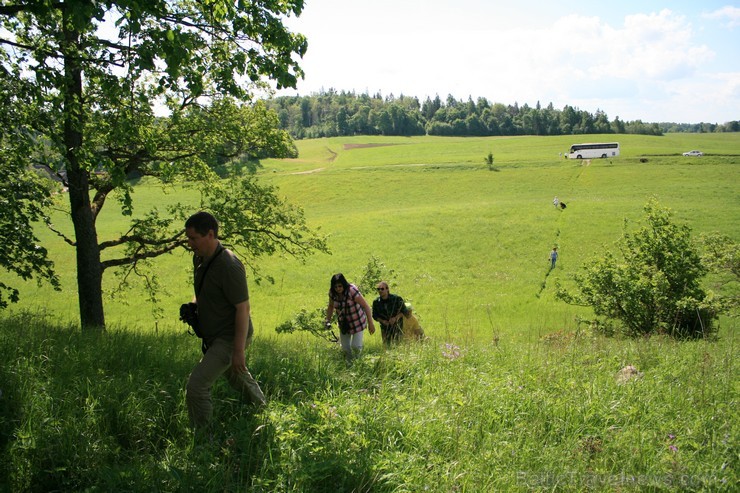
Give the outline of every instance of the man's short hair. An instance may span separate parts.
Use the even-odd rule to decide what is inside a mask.
[[[219,227],[218,222],[212,214],[204,211],[200,211],[190,216],[185,223],[185,229],[193,228],[198,233],[203,236],[207,235],[210,230],[214,230],[214,236],[218,239],[218,229]]]

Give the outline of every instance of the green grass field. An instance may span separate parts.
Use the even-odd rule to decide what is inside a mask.
[[[277,186],[289,202],[303,207],[309,224],[328,235],[332,255],[318,254],[301,263],[287,257],[260,260],[260,266],[276,283],[249,284],[257,335],[248,363],[270,401],[265,411],[253,415],[224,384],[215,388],[217,426],[215,443],[199,444],[188,428],[182,388],[200,348],[176,319],[177,307],[191,296],[189,252],[181,251],[158,260],[157,273],[167,286],[161,302],[166,317],[157,321],[139,291],[105,301],[109,332],[99,337],[79,333],[73,251],[46,231],[39,233],[49,245],[65,288],[61,294],[31,283],[22,284],[21,302],[0,317],[0,448],[0,491],[360,491],[405,492],[428,491],[735,491],[739,487],[737,320],[723,316],[717,341],[679,342],[658,337],[641,340],[608,339],[579,330],[575,317],[590,313],[554,300],[555,279],[567,284],[583,262],[610,248],[621,234],[623,219],[639,220],[646,200],[653,195],[696,233],[719,231],[740,240],[740,134],[671,134],[663,137],[617,136],[623,155],[611,160],[571,161],[558,157],[571,143],[604,140],[604,136],[473,138],[402,138],[360,137],[298,141],[298,159],[265,161],[259,178]],[[386,351],[376,336],[367,335],[365,357],[348,371],[337,348],[307,334],[277,335],[273,329],[300,309],[325,306],[329,277],[340,270],[353,283],[373,255],[394,271],[390,288],[413,302],[430,342]],[[139,214],[178,195],[144,180],[134,189]],[[127,229],[110,202],[98,222],[102,241]],[[624,365],[635,365],[641,377],[622,384],[617,374]],[[556,269],[548,274],[547,254],[556,245],[561,253]],[[62,201],[54,221],[68,232]],[[703,158],[683,158],[681,151],[704,150]],[[551,202],[556,194],[568,207],[557,211]],[[490,151],[495,158],[493,171],[483,161]],[[106,288],[113,289],[116,279],[107,272]]]
[[[324,305],[329,277],[340,270],[353,282],[371,256],[377,257],[395,272],[391,288],[414,303],[428,331],[469,337],[494,330],[533,339],[553,331],[572,328],[575,310],[552,299],[555,278],[567,281],[582,263],[610,246],[621,235],[623,218],[638,219],[648,198],[654,195],[697,233],[719,230],[737,239],[740,213],[739,177],[740,137],[734,134],[674,134],[663,137],[621,136],[622,155],[614,160],[568,161],[557,156],[574,141],[573,137],[444,138],[432,137],[406,138],[360,137],[299,141],[299,159],[266,161],[260,177],[277,186],[289,202],[302,206],[310,224],[328,235],[332,255],[315,255],[304,265],[292,259],[275,258],[259,261],[265,272],[277,279],[275,284],[250,285],[255,320],[266,334],[300,308]],[[53,242],[52,252],[66,289],[62,294],[28,284],[23,291],[21,308],[43,307],[68,320],[77,319],[73,250],[45,232],[44,239]],[[180,251],[157,261],[157,269],[167,288],[162,303],[165,313],[175,313],[179,304],[190,296],[188,252]],[[133,292],[106,303],[108,323],[152,329],[155,321],[143,298]],[[140,212],[177,194],[146,182],[135,189]],[[125,231],[126,225],[111,202],[99,221],[100,239]],[[561,252],[558,267],[548,276],[547,252],[556,244]],[[680,151],[698,147],[710,155],[701,158],[683,158]],[[556,195],[569,206],[565,211],[556,210],[551,202]],[[494,172],[483,161],[488,152],[495,154]],[[117,278],[106,272],[106,287],[113,289]],[[168,327],[174,316],[157,322],[157,328]],[[58,224],[70,230],[67,218],[59,217]],[[577,140],[596,141],[600,136],[581,136]]]

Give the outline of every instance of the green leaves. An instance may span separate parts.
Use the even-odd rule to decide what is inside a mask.
[[[258,266],[253,261],[265,255],[286,254],[303,260],[315,251],[328,252],[326,239],[314,232],[307,226],[302,209],[290,205],[282,201],[276,194],[276,190],[272,187],[259,184],[253,176],[248,176],[234,177],[201,189],[207,208],[218,218],[222,225],[219,235],[223,242],[233,248],[251,268],[259,282],[260,278]]]
[[[6,149],[3,144],[0,148],[0,173],[4,178],[0,186],[0,228],[3,232],[2,246],[0,246],[0,266],[24,280],[35,278],[50,283],[55,289],[59,289],[59,281],[53,269],[53,262],[49,259],[47,250],[40,245],[34,230],[35,224],[46,220],[45,207],[51,203],[51,190],[49,185],[6,153]],[[0,308],[5,308],[9,302],[18,302],[18,291],[8,285],[0,283]]]
[[[310,333],[331,343],[335,343],[339,340],[332,326],[325,323],[325,308],[320,307],[310,311],[303,307],[299,312],[295,313],[291,319],[285,321],[276,327],[276,332],[280,334],[285,333],[293,333],[296,331],[304,331]]]
[[[653,198],[645,206],[645,225],[634,232],[625,231],[624,235],[616,244],[619,251],[619,256],[607,251],[604,256],[584,265],[581,272],[574,277],[579,293],[571,293],[559,286],[557,296],[564,302],[592,307],[597,316],[620,321],[627,333],[633,336],[654,333],[664,333],[678,337],[703,337],[713,332],[713,323],[717,316],[718,305],[712,302],[701,286],[701,281],[707,272],[691,239],[689,227],[673,224],[669,210],[659,206],[657,200]]]
[[[47,220],[46,209],[52,202],[52,191],[56,186],[47,178],[43,178],[29,167],[28,160],[32,158],[38,165],[54,155],[51,151],[46,155],[48,143],[28,127],[36,111],[30,99],[29,86],[6,71],[0,79],[0,126],[3,130],[0,134],[0,174],[3,178],[0,182],[0,229],[3,233],[0,245],[0,267],[24,280],[36,278],[40,282],[47,282],[58,290],[60,285],[47,251],[40,245],[34,230],[36,224]],[[17,302],[19,298],[18,290],[6,283],[0,283],[0,308],[5,308],[10,303]]]
[[[302,256],[314,249],[326,249],[323,240],[309,233],[301,212],[278,201],[272,190],[238,179],[222,188],[213,169],[232,167],[254,168],[254,160],[267,156],[284,157],[296,154],[287,134],[277,129],[277,118],[262,107],[249,108],[236,101],[246,101],[255,85],[275,81],[279,87],[294,86],[302,72],[293,57],[305,54],[306,38],[289,32],[282,22],[283,16],[301,12],[302,0],[256,0],[251,2],[170,0],[73,0],[62,2],[25,2],[0,8],[0,44],[10,44],[14,50],[0,50],[0,75],[24,88],[27,99],[21,102],[9,89],[0,109],[19,116],[3,122],[8,135],[19,138],[2,148],[2,157],[14,167],[5,174],[17,178],[28,188],[6,192],[15,202],[6,208],[8,226],[16,225],[15,246],[0,253],[0,262],[21,276],[40,275],[55,283],[44,249],[35,248],[30,224],[42,218],[41,208],[48,197],[24,174],[36,152],[30,143],[40,143],[50,148],[39,164],[59,173],[66,172],[76,241],[67,240],[77,248],[82,326],[104,327],[101,273],[108,267],[126,265],[130,273],[138,264],[184,244],[170,225],[177,215],[159,219],[157,210],[147,214],[125,235],[99,243],[96,222],[109,194],[117,191],[123,215],[132,215],[135,207],[129,179],[143,175],[156,176],[166,183],[180,180],[197,183],[226,215],[218,219],[234,222],[235,242],[257,257],[279,251]],[[123,245],[121,257],[100,260],[100,249]],[[248,198],[237,209],[226,207],[228,189],[238,198]],[[1,285],[13,300],[18,294]]]

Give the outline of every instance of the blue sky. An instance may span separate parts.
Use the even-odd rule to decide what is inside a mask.
[[[421,100],[438,95],[444,100],[449,93],[457,99],[486,97],[490,102],[553,105],[560,109],[567,104],[592,112],[598,109],[623,120],[721,123],[740,119],[740,2],[704,1],[496,0],[306,0],[303,15],[286,20],[290,29],[308,36],[309,49],[301,64],[307,75],[294,91],[282,91],[277,94],[308,94],[331,88],[350,91],[415,96]]]

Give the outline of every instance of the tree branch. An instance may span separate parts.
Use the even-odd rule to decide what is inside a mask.
[[[96,192],[91,202],[91,210],[93,215],[94,221],[102,209],[105,203],[108,194],[116,188],[109,182],[107,183],[97,183]]]
[[[128,257],[125,257],[103,261],[101,263],[101,268],[103,271],[107,268],[131,264],[135,265],[138,261],[150,258],[154,258],[160,256],[186,244],[186,240],[180,240],[178,241],[158,250],[148,251],[144,253],[136,253]]]
[[[0,6],[0,15],[11,17],[12,16],[14,17],[18,14],[22,12],[27,12],[37,13],[38,10],[43,11],[49,8],[55,9],[64,7],[64,2],[55,2],[42,7],[37,7],[33,5],[22,5],[24,4],[6,5]]]
[[[26,45],[11,41],[6,39],[0,38],[0,44],[6,44],[15,47],[24,49],[29,51],[34,50],[34,46]]]
[[[115,240],[106,241],[99,244],[99,247],[101,251],[105,249],[122,245],[128,243],[136,243],[142,246],[157,246],[169,244],[174,242],[178,244],[185,244],[186,240],[179,239],[184,233],[183,229],[171,237],[158,240],[149,239],[139,235],[125,235]]]
[[[63,241],[71,246],[75,247],[77,246],[76,242],[67,237],[67,236],[56,229],[55,229],[51,223],[47,223],[47,227],[54,233],[58,236],[63,239]]]
[[[38,159],[33,159],[32,161],[34,166],[42,168],[48,172],[49,174],[54,176],[58,178],[60,182],[63,186],[68,187],[69,185],[66,179],[64,174],[59,171],[54,170],[51,166],[42,161]]]

